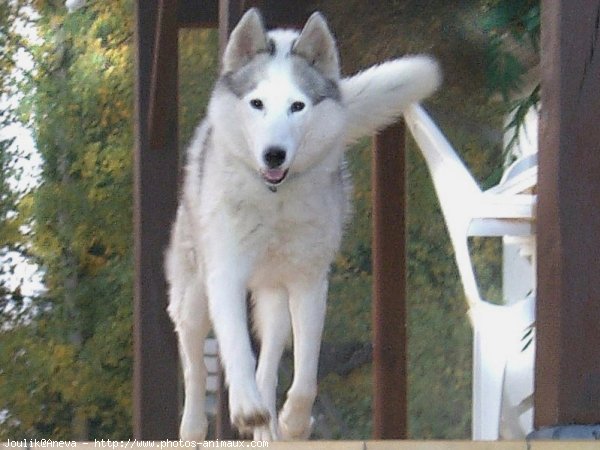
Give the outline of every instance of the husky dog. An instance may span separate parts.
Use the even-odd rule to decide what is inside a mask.
[[[169,313],[177,330],[185,387],[185,403],[180,430],[182,440],[203,440],[206,434],[205,397],[206,368],[203,359],[203,343],[212,323],[229,389],[230,416],[234,425],[244,433],[252,432],[256,440],[307,439],[311,431],[311,411],[317,392],[317,366],[326,307],[329,267],[339,247],[349,210],[350,187],[344,168],[344,152],[348,144],[393,122],[408,104],[422,99],[436,90],[441,78],[437,64],[426,56],[415,56],[387,62],[348,78],[341,78],[336,43],[322,15],[314,12],[300,32],[279,29],[267,32],[257,9],[249,9],[234,30],[223,55],[222,70],[209,103],[207,118],[200,124],[190,145],[181,199],[166,256],[166,272],[170,287]],[[291,332],[293,338],[294,378],[279,416],[275,408],[278,364]],[[246,299],[249,292],[252,300],[252,322],[261,344],[258,365],[253,354],[248,328]]]

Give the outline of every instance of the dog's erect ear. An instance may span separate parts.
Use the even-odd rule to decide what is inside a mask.
[[[339,78],[340,74],[338,55],[335,39],[329,29],[325,19],[320,13],[315,12],[308,19],[300,35],[294,44],[292,52],[304,58],[321,73],[328,78],[335,79]]]
[[[267,51],[268,47],[268,43],[265,29],[259,11],[255,8],[250,8],[242,17],[237,25],[232,32],[224,52],[222,72],[225,73],[235,71],[250,61],[258,53]]]

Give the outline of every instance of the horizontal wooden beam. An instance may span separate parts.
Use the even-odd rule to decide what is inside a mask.
[[[264,19],[265,23],[268,28],[279,27],[298,27],[305,21],[308,16],[309,8],[309,2],[302,0],[297,1],[287,0],[248,0],[240,2],[244,11],[252,7],[256,7],[260,9]],[[209,28],[217,28],[219,25],[219,0],[179,0],[177,7],[177,23],[180,28],[192,28],[196,27]]]
[[[204,0],[200,1],[196,0],[178,0],[177,13],[178,26],[181,28],[192,28],[196,27],[207,28],[214,28],[218,27],[219,17],[219,0]]]
[[[305,21],[309,14],[309,3],[304,0],[295,1],[293,0],[282,1],[278,0],[266,0],[262,2],[262,12],[266,26],[269,28],[278,27],[289,27],[296,28],[301,26]]]

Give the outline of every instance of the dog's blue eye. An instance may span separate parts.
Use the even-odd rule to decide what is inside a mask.
[[[298,112],[304,109],[305,105],[306,104],[300,101],[297,101],[292,103],[291,108],[290,107],[291,112]]]
[[[254,109],[261,110],[265,107],[264,106],[263,102],[259,99],[252,99],[251,101],[250,99],[250,104]]]

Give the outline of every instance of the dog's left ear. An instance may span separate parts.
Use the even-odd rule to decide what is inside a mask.
[[[304,58],[314,67],[327,78],[335,79],[339,78],[340,74],[339,62],[337,48],[334,38],[323,15],[318,12],[314,12],[308,19],[300,35],[294,44],[291,52]]]

